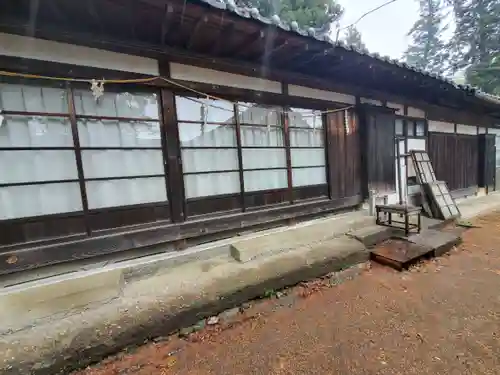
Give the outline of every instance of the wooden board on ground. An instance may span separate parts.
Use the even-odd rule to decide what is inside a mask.
[[[392,238],[376,246],[370,253],[371,259],[377,262],[391,267],[401,271],[420,260],[440,256],[449,251],[455,246],[461,243],[461,231],[452,230],[450,231],[441,231],[428,229],[419,234],[415,234],[405,238]]]
[[[401,239],[391,239],[378,245],[370,253],[372,259],[377,262],[391,267],[400,271],[408,268],[412,264],[416,262],[420,259],[433,253],[433,248],[425,245],[417,244]]]

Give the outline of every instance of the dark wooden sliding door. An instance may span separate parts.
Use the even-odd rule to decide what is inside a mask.
[[[363,110],[363,122],[362,145],[361,150],[365,180],[365,190],[364,194],[367,198],[369,189],[380,193],[394,192],[396,190],[395,157],[395,143],[394,139],[395,129],[395,117],[394,113],[371,108]]]
[[[359,121],[353,110],[346,110],[326,114],[327,134],[328,173],[330,196],[331,199],[338,199],[358,196],[361,192],[361,163]]]

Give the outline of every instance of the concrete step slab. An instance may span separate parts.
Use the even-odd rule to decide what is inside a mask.
[[[455,246],[461,243],[461,236],[453,231],[447,231],[427,230],[419,234],[412,235],[408,237],[408,241],[412,243],[417,245],[429,247],[433,249],[435,256],[440,256],[452,249]]]

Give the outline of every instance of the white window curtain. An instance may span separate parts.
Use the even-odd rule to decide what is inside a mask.
[[[326,184],[326,161],[324,143],[324,131],[323,118],[319,111],[297,108],[291,108],[288,112],[290,137],[292,174],[292,186],[297,187]]]
[[[239,193],[240,190],[234,109],[233,105],[229,102],[202,98],[189,98],[177,96],[175,97],[183,167],[185,194],[187,199]]]
[[[82,206],[70,121],[66,90],[58,88],[1,83],[0,89],[0,220],[37,216],[69,212],[82,211]]]
[[[77,116],[79,137],[82,150],[82,159],[89,209],[97,209],[109,207],[126,206],[167,201],[167,194],[163,156],[162,152],[158,102],[156,94],[152,93],[105,92],[103,96],[96,101],[89,90],[75,90],[75,107]]]
[[[281,120],[282,110],[280,107],[267,106],[249,103],[239,103],[239,113],[238,113],[241,129],[242,152],[244,185],[246,192],[252,192],[266,190],[282,189],[287,188],[286,154],[283,133],[283,125]]]

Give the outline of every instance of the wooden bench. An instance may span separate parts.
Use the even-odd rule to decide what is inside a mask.
[[[421,233],[421,208],[402,204],[393,204],[389,205],[376,205],[376,224],[379,225],[391,227],[404,230],[406,237],[413,229],[417,233]],[[415,215],[417,219],[417,223],[410,223],[410,217]],[[393,213],[403,218],[403,220],[393,219]],[[402,224],[404,228],[400,228]]]

